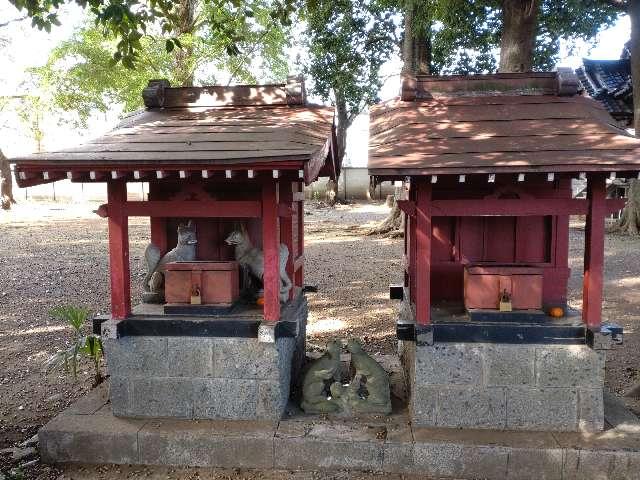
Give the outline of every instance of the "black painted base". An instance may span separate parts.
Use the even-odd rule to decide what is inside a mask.
[[[586,344],[586,330],[583,326],[563,325],[507,323],[503,322],[489,323],[457,322],[439,322],[427,327],[432,333],[432,338],[425,337],[425,327],[421,327],[414,324],[402,323],[397,323],[397,339],[402,340],[416,341],[422,343],[426,341],[437,342],[494,343],[521,344]]]
[[[200,316],[223,315],[229,314],[233,309],[233,305],[200,305],[178,304],[165,304],[163,308],[166,315],[187,315]]]
[[[470,321],[477,322],[504,322],[527,323],[543,323],[547,318],[547,316],[543,310],[516,310],[509,312],[503,312],[493,309],[469,309],[467,311]]]

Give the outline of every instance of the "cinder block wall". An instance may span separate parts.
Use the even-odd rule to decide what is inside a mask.
[[[601,431],[604,427],[603,394],[605,366],[604,352],[597,352],[584,345],[523,345],[464,343],[442,343],[431,346],[417,346],[412,342],[403,342],[404,362],[410,383],[412,419],[415,425],[434,427],[499,429],[505,430],[578,431]]]
[[[114,415],[126,417],[168,417],[202,419],[263,420],[280,419],[289,398],[292,364],[296,342],[295,338],[281,338],[272,344],[260,343],[254,338],[157,337],[134,336],[105,341],[105,347],[111,381],[111,401]]]

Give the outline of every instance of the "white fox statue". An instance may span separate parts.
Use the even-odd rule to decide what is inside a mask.
[[[181,223],[178,227],[178,239],[176,247],[162,256],[159,248],[153,244],[149,244],[145,251],[145,259],[147,266],[148,272],[144,280],[144,286],[143,301],[146,303],[160,303],[164,302],[164,268],[166,264],[179,261],[188,262],[196,260],[196,249],[197,241],[195,227],[191,220],[185,225]]]
[[[257,278],[263,281],[264,273],[264,257],[263,252],[253,246],[245,229],[233,231],[225,240],[227,244],[235,247],[235,259],[240,265],[248,267],[251,273]],[[286,271],[286,266],[289,255],[288,247],[284,244],[280,244],[279,253],[279,271],[281,283],[280,290],[280,301],[284,303],[288,300],[290,291],[292,287],[292,283]]]

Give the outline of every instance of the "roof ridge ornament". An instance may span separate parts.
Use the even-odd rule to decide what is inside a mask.
[[[292,75],[287,77],[286,85],[285,87],[287,103],[289,105],[306,105],[306,91],[304,79],[303,75]]]
[[[156,80],[150,80],[147,87],[143,89],[142,95],[145,107],[150,108],[161,108],[164,106],[165,98],[165,88],[169,88],[171,86],[169,81],[165,79],[158,79]]]
[[[417,80],[416,76],[409,74],[403,74],[401,78],[401,89],[400,96],[402,101],[414,101],[417,97]]]
[[[571,68],[567,67],[558,67],[557,70],[558,90],[557,91],[558,96],[572,96],[578,93],[579,86],[579,82],[578,78],[576,74]]]

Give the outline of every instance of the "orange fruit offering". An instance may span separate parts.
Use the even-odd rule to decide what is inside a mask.
[[[550,317],[559,318],[564,317],[565,313],[563,308],[561,307],[554,307],[550,309],[548,313]]]

